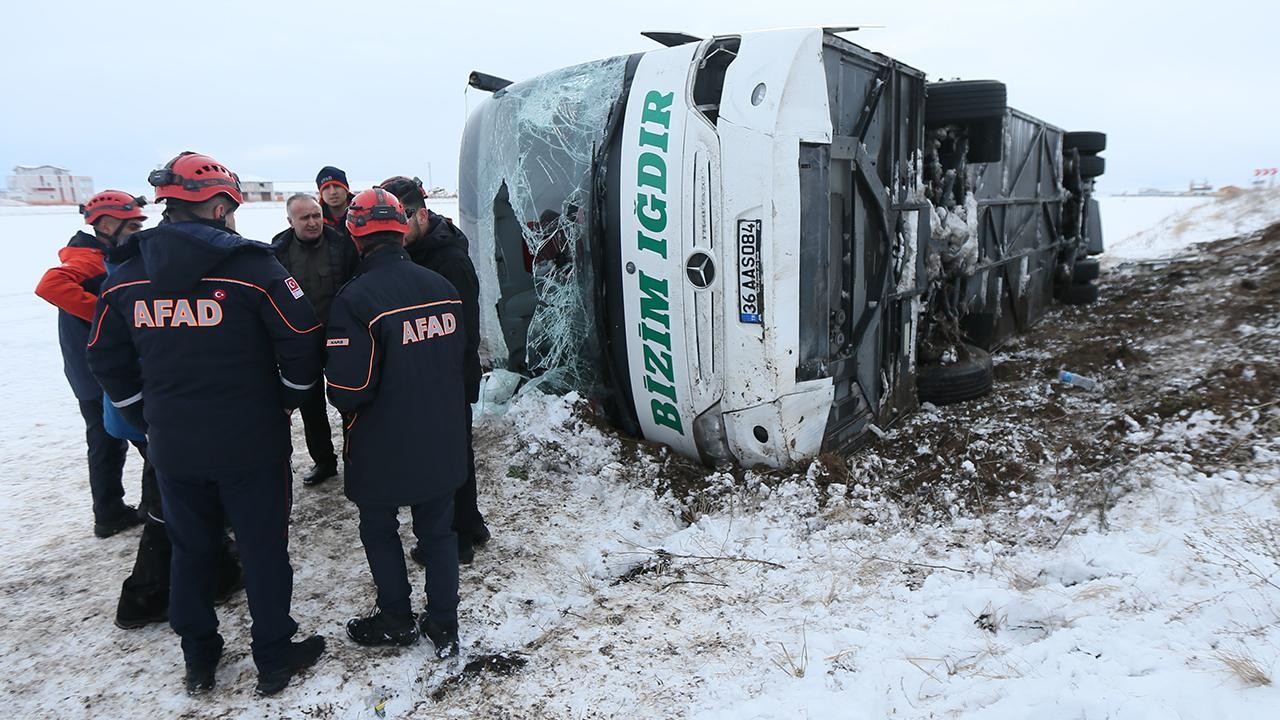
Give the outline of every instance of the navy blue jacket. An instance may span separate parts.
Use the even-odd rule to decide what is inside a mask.
[[[274,257],[268,245],[250,241],[213,224],[183,222],[141,231],[112,253],[112,261],[121,263],[104,282],[88,347],[89,365],[102,387],[129,422],[147,430],[150,443],[149,458],[163,474],[191,474],[259,466],[287,460],[289,449],[287,409],[299,405],[321,374],[323,333],[302,291]]]
[[[109,397],[104,392],[101,393],[103,401],[103,419],[105,432],[113,437],[136,443],[146,443],[147,439],[145,434],[126,420],[120,410],[113,405]],[[108,274],[114,271],[118,264],[108,260],[105,265]],[[85,368],[88,373],[87,351],[81,354],[85,356]],[[89,324],[86,322],[86,345]],[[94,385],[98,386],[97,379],[93,379]]]
[[[327,328],[327,359],[325,371],[330,401],[344,414],[345,491],[348,498],[361,506],[405,506],[450,496],[469,477],[467,410],[462,379],[465,344],[461,302],[455,289],[440,275],[414,264],[402,247],[385,246],[365,256],[355,276],[335,295]]]
[[[464,379],[467,399],[471,404],[478,401],[479,385],[482,374],[479,356],[480,329],[479,320],[479,284],[476,272],[468,253],[468,238],[448,218],[428,210],[430,220],[427,231],[406,249],[414,262],[440,274],[456,288],[463,303],[462,315],[465,322],[466,345],[464,359]]]

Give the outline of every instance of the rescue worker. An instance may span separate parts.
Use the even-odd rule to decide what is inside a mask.
[[[317,173],[316,184],[320,197],[325,224],[342,234],[345,238],[351,239],[345,223],[347,211],[352,198],[346,173],[340,169],[332,166],[325,166]]]
[[[467,476],[466,416],[462,377],[465,342],[461,302],[455,289],[439,274],[413,264],[401,243],[409,224],[398,200],[391,192],[376,187],[355,196],[346,221],[362,258],[356,275],[334,298],[327,330],[327,375],[330,399],[345,417],[344,476],[346,496],[358,506],[361,538],[377,590],[377,613],[348,621],[347,632],[357,643],[368,645],[410,645],[422,634],[429,636],[440,659],[458,654],[458,545],[451,527],[454,494]],[[403,548],[399,536],[398,508],[410,506],[414,532],[426,561],[427,610],[418,618],[413,614]]]
[[[419,179],[397,176],[386,180],[379,186],[395,194],[406,210],[410,226],[405,238],[405,247],[411,259],[419,265],[439,273],[455,287],[463,303],[461,318],[465,335],[464,373],[463,378],[466,401],[468,470],[466,481],[455,494],[453,527],[458,537],[458,553],[461,564],[472,564],[474,557],[474,548],[486,544],[491,536],[479,509],[471,428],[471,404],[478,402],[481,371],[479,356],[479,283],[474,266],[469,256],[467,238],[450,220],[425,207],[425,192]],[[415,546],[410,554],[417,563],[425,564],[422,546]]]
[[[320,204],[308,194],[295,194],[286,202],[286,213],[290,227],[273,238],[272,247],[277,259],[298,282],[312,306],[320,323],[326,323],[333,295],[353,274],[358,258],[355,247],[349,238],[325,223]],[[301,478],[304,485],[315,485],[337,475],[337,459],[331,434],[323,380],[311,390],[300,408],[307,448],[314,463],[313,469]]]
[[[164,224],[134,235],[113,257],[122,264],[104,282],[88,344],[89,363],[94,375],[127,421],[149,435],[149,457],[156,467],[167,530],[173,546],[169,622],[182,641],[187,693],[196,696],[211,691],[224,646],[213,605],[217,548],[222,541],[224,512],[235,532],[252,619],[252,655],[258,670],[257,693],[278,694],[298,671],[314,664],[324,650],[324,639],[316,634],[299,643],[290,640],[299,627],[289,614],[293,578],[287,548],[290,506],[289,429],[286,409],[296,407],[319,378],[322,362],[320,327],[301,289],[274,258],[268,245],[244,239],[235,232],[235,211],[243,200],[237,176],[212,157],[185,151],[147,178],[166,205]]]
[[[145,514],[134,565],[130,575],[123,581],[115,615],[115,625],[122,629],[135,629],[168,619],[172,553],[172,545],[165,528],[157,481],[153,467],[147,461],[147,440],[145,434],[125,421],[119,410],[107,399],[103,404],[104,410],[103,421],[106,432],[112,436],[133,443],[144,458],[143,497],[150,499],[138,509]],[[217,546],[215,568],[215,603],[221,604],[232,597],[242,586],[242,571],[229,537],[224,533],[223,542]],[[109,252],[105,262],[107,274],[113,272],[117,264]]]
[[[104,255],[141,229],[146,218],[142,210],[146,200],[118,190],[105,190],[96,194],[80,207],[85,223],[93,228],[93,235],[78,231],[58,254],[61,264],[45,272],[35,290],[36,294],[58,308],[58,329],[65,374],[79,405],[86,427],[87,454],[95,536],[107,538],[139,523],[146,504],[153,500],[144,494],[141,510],[125,504],[122,477],[129,443],[106,433],[104,425],[103,391],[90,371],[85,350],[99,289],[106,275]],[[145,478],[153,471],[144,459],[143,489],[150,487]]]
[[[114,622],[120,629],[137,629],[152,623],[167,621],[170,592],[172,545],[166,532],[155,474],[153,470],[143,476],[144,496],[156,500],[144,506],[146,514],[132,571],[122,584]],[[242,587],[242,571],[229,537],[225,535],[215,551],[215,603],[220,604],[228,600]],[[104,426],[110,435],[134,443],[146,462],[146,435],[126,422],[111,402],[104,402]]]

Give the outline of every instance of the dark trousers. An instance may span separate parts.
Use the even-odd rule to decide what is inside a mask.
[[[214,604],[215,572],[220,546],[224,541],[223,512],[232,524],[244,571],[244,581],[252,621],[252,653],[260,674],[284,667],[289,641],[298,628],[290,613],[293,574],[288,555],[288,519],[291,507],[291,474],[285,457],[275,464],[235,471],[176,476],[158,473],[166,527],[173,547],[169,614],[171,627],[181,638],[186,663],[208,663],[219,642]]]
[[[95,522],[108,522],[124,508],[123,497],[122,473],[126,457],[128,444],[123,440],[113,437],[106,432],[103,419],[103,400],[99,397],[93,400],[79,400],[79,408],[86,425],[87,454],[89,479]]]
[[[337,460],[333,443],[327,410],[324,381],[320,380],[308,393],[305,400],[299,408],[304,428],[304,434],[308,452],[315,464],[336,466]]]
[[[410,506],[414,533],[426,558],[426,579],[427,611],[430,618],[439,624],[456,626],[459,582],[457,540],[450,526],[453,515],[452,497],[446,496],[438,500]],[[412,612],[404,552],[399,535],[398,506],[358,506],[360,519],[360,535],[377,590],[377,606],[386,612],[403,615]]]
[[[142,502],[139,509],[145,510],[146,515],[133,570],[122,585],[121,602],[146,607],[156,607],[162,602],[167,605],[169,593],[172,547],[163,523],[163,512],[159,497],[159,488],[154,468],[147,458],[147,444],[135,443],[135,447],[144,459]]]
[[[484,520],[478,506],[474,448],[472,442],[472,410],[469,403],[466,410],[467,425],[468,476],[465,482],[454,494],[452,528],[456,533],[471,535],[478,531]]]
[[[154,466],[150,463],[147,452],[147,444],[143,442],[131,442],[143,460],[143,466],[141,482],[141,494],[138,508],[140,512],[162,518],[162,511],[159,492],[159,488]]]
[[[152,610],[168,607],[170,593],[172,546],[165,525],[158,484],[153,466],[146,462],[143,476],[143,506],[147,511],[132,571],[122,584],[119,606],[122,610]],[[217,550],[216,571],[217,587],[224,588],[236,582],[240,573],[239,564],[229,539],[224,537]],[[135,447],[146,460],[146,443],[135,443]]]

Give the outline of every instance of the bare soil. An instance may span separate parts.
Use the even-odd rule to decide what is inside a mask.
[[[747,477],[768,485],[804,473],[820,488],[893,499],[906,516],[924,520],[1020,509],[1028,492],[1057,493],[1081,508],[1101,511],[1127,488],[1127,471],[1154,458],[1209,473],[1247,459],[1256,438],[1275,441],[1280,427],[1280,224],[1258,234],[1208,243],[1179,259],[1119,265],[1102,271],[1099,302],[1082,306],[1055,305],[1035,327],[993,352],[995,382],[992,394],[974,401],[936,408],[928,405],[848,459],[824,455],[810,468],[765,473],[724,467],[713,471],[650,443],[619,437],[627,464],[659,478],[659,489],[682,501],[685,522],[722,503]],[[1065,369],[1101,382],[1100,393],[1059,383],[1058,372]],[[1179,430],[1199,420],[1215,426],[1192,443]]]
[[[1202,245],[1191,258],[1123,265],[1107,270],[1099,280],[1101,300],[1088,306],[1056,306],[1031,330],[993,353],[996,384],[989,397],[936,410],[927,407],[851,461],[853,475],[902,500],[905,508],[928,514],[985,511],[992,505],[1012,505],[1036,483],[1048,483],[1058,491],[1103,502],[1124,488],[1125,470],[1142,457],[1173,458],[1203,472],[1213,472],[1250,451],[1253,440],[1280,435],[1277,387],[1280,381],[1280,224],[1252,237],[1226,239]],[[1168,429],[1199,417],[1218,426],[1193,444]],[[1064,369],[1101,382],[1102,392],[1093,393],[1057,382],[1058,372]]]

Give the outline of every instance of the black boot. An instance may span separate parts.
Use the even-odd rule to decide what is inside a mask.
[[[359,644],[368,646],[389,645],[409,646],[418,641],[419,633],[413,613],[395,614],[379,609],[373,616],[351,619],[346,626],[349,637]]]
[[[127,505],[121,505],[119,509],[107,514],[100,520],[95,522],[94,529],[95,536],[99,538],[108,538],[126,529],[142,524],[137,509]]]
[[[482,547],[486,545],[491,538],[491,534],[487,526],[484,522],[480,522],[478,526],[472,530],[471,534],[472,542],[475,547]]]
[[[337,468],[336,463],[324,463],[322,464],[317,464],[311,472],[302,478],[302,483],[306,486],[313,486],[337,476]]]
[[[435,647],[435,654],[438,659],[444,659],[457,656],[459,652],[458,628],[456,623],[447,626],[433,622],[425,611],[420,617],[419,628],[421,633],[429,638]]]
[[[221,636],[216,636],[216,643],[211,646],[206,656],[198,661],[188,662],[185,668],[184,683],[187,694],[193,697],[206,694],[214,688],[216,672],[224,647],[224,642]]]
[[[119,599],[114,624],[121,629],[137,629],[152,623],[163,622],[167,620],[168,592],[145,595],[130,593],[126,587],[122,592]]]
[[[149,520],[143,527],[132,573],[123,581],[114,624],[123,629],[136,629],[148,624],[167,620],[167,610],[169,598],[171,546],[164,524]]]
[[[321,635],[313,635],[302,642],[291,642],[286,652],[286,660],[283,667],[266,672],[260,672],[256,690],[259,696],[275,695],[284,689],[292,678],[298,671],[313,666],[324,652],[325,640]]]
[[[457,534],[458,553],[459,565],[471,565],[474,561],[475,552],[471,535],[465,532]]]

